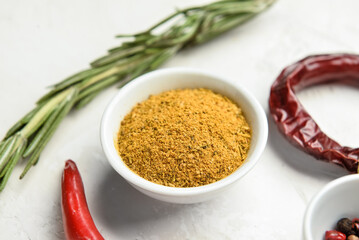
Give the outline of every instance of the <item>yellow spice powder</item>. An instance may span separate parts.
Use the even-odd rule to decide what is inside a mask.
[[[195,187],[213,183],[229,175],[241,165],[247,156],[250,145],[251,135],[251,130],[240,108],[228,98],[207,89],[178,89],[151,96],[145,101],[137,104],[121,123],[117,141],[120,155],[129,168],[141,177],[158,184],[174,187]]]

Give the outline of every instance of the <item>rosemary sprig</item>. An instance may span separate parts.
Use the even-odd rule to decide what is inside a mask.
[[[179,10],[150,28],[146,31],[132,35],[118,35],[117,38],[130,38],[118,47],[109,50],[107,55],[92,62],[89,69],[80,72],[54,85],[48,93],[38,100],[37,106],[14,125],[7,133],[5,137],[0,143],[0,191],[3,190],[15,166],[22,157],[27,159],[27,164],[20,178],[24,177],[27,172],[38,160],[41,152],[62,120],[73,107],[80,108],[89,102],[104,89],[116,83],[122,86],[133,79],[147,72],[154,70],[182,49],[205,42],[239,25],[269,7],[276,0],[223,0],[206,5]]]

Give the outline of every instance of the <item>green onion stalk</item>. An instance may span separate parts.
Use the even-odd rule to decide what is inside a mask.
[[[3,190],[14,168],[20,159],[27,160],[26,165],[20,177],[21,180],[31,167],[38,162],[40,154],[63,119],[73,108],[79,109],[88,103],[104,89],[116,83],[122,86],[133,79],[145,73],[156,69],[182,49],[203,43],[243,23],[269,7],[276,0],[222,0],[206,5],[179,10],[153,26],[146,31],[131,35],[120,35],[116,37],[124,39],[121,45],[108,51],[107,55],[92,62],[89,68],[74,75],[54,85],[48,93],[38,100],[35,108],[28,113],[13,126],[9,129],[4,138],[0,143],[0,191]]]

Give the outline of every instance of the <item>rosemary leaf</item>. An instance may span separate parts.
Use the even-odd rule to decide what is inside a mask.
[[[108,50],[109,53],[114,53],[118,51],[127,50],[125,49],[132,48],[138,46],[145,45],[145,42],[150,38],[154,36],[151,34],[144,34],[142,35],[137,36],[131,35],[127,36],[121,36],[123,37],[118,36],[118,38],[129,38],[133,39],[131,41],[127,41],[122,43],[121,46],[116,47]]]
[[[49,126],[47,130],[39,143],[37,147],[31,155],[21,175],[20,174],[20,179],[22,179],[26,174],[31,167],[32,166],[36,163],[42,151],[51,137],[54,133],[57,127],[61,122],[64,117],[66,116],[73,106],[76,100],[77,95],[79,91],[75,88],[70,90],[72,91],[68,94],[68,95],[63,101],[65,102],[58,112],[56,117],[55,115],[54,119],[56,119],[50,124],[49,122]]]
[[[194,44],[200,44],[208,41],[216,37],[229,30],[235,26],[244,22],[254,16],[255,15],[249,14],[240,14],[237,16],[230,16],[221,20],[218,22],[213,24],[207,31],[202,33],[202,34],[197,35],[194,41]]]
[[[198,16],[194,15],[193,17],[188,17],[187,21],[181,29],[182,31],[179,37],[173,39],[163,40],[157,41],[156,43],[152,43],[152,46],[158,47],[159,46],[168,46],[181,45],[183,44],[192,38],[198,30],[200,26],[202,20],[202,16]]]
[[[134,54],[142,51],[146,49],[146,47],[141,45],[142,46],[138,46],[131,48],[125,49],[121,51],[116,51],[111,54],[108,55],[92,62],[91,65],[93,67],[100,67],[110,63],[112,63],[123,58]]]
[[[47,133],[49,129],[53,124],[57,117],[59,113],[66,103],[66,101],[64,101],[54,109],[45,123],[36,134],[27,147],[22,156],[25,158],[31,155],[34,150],[39,146],[44,139],[44,137]]]
[[[152,70],[156,69],[171,57],[177,53],[179,51],[180,47],[181,46],[178,46],[168,49],[159,55],[150,65],[150,70]]]
[[[25,150],[26,146],[26,140],[23,140],[17,149],[14,155],[7,166],[5,170],[0,173],[0,190],[1,192],[4,188],[15,166],[20,159],[24,150]]]
[[[112,65],[109,65],[101,67],[85,70],[68,78],[61,82],[57,84],[55,84],[53,89],[52,90],[37,101],[37,104],[41,104],[44,103],[50,99],[59,92],[80,82],[87,78],[89,78],[98,74],[99,74],[113,66]]]
[[[101,91],[96,91],[98,92],[94,92],[77,101],[75,106],[77,110],[78,109],[79,109],[83,107],[93,100]]]
[[[92,94],[92,93],[101,91],[105,88],[111,85],[116,82],[117,82],[119,77],[115,75],[113,75],[103,79],[95,84],[93,84],[81,91],[78,97],[78,101]]]
[[[3,151],[1,154],[0,159],[0,172],[5,167],[11,158],[12,155],[15,150],[16,152],[16,144],[18,137],[19,139],[19,134],[16,134],[8,139],[5,144]]]
[[[36,113],[41,107],[41,105],[39,105],[36,107],[27,114],[15,124],[10,128],[6,134],[4,139],[6,139],[14,134],[18,131],[26,124],[31,120]]]
[[[6,145],[6,141],[2,141],[0,144],[0,156],[1,154],[4,149]]]
[[[54,85],[55,90],[60,88],[63,89],[76,83],[84,79],[95,75],[107,69],[108,69],[109,66],[105,66],[107,67],[97,68],[93,68],[82,71],[69,77],[63,81],[59,83]]]

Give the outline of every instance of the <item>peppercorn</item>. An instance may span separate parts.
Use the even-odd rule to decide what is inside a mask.
[[[359,237],[355,236],[357,235],[351,235],[349,236],[348,236],[347,240],[359,240]]]
[[[352,227],[352,221],[350,219],[346,218],[341,218],[337,223],[337,230],[343,233],[347,236],[351,235],[355,235],[356,233],[356,232]]]
[[[331,231],[326,231],[325,236],[325,240],[346,240],[346,235],[338,231],[334,230],[329,230]]]

